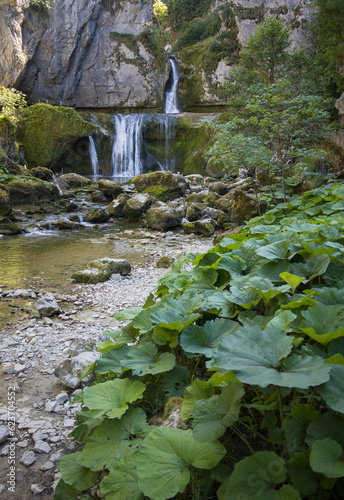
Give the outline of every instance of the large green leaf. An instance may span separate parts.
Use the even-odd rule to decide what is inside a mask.
[[[63,479],[60,479],[60,480],[56,487],[54,494],[54,500],[77,500],[78,496],[77,495],[79,491],[63,481]]]
[[[232,296],[229,292],[225,291],[219,291],[215,290],[217,291],[205,292],[207,300],[205,307],[209,310],[212,309],[219,310],[218,316],[226,318],[233,318],[236,314],[235,307],[232,301]]]
[[[343,316],[344,306],[339,304],[329,306],[321,303],[301,312],[301,313],[304,318],[304,322],[300,325],[300,329],[309,336],[321,344],[324,345],[337,338],[344,337],[344,327],[342,326],[343,322]]]
[[[121,362],[126,356],[130,349],[130,347],[126,345],[123,345],[117,348],[113,349],[103,354],[97,362],[94,371],[97,374],[104,374],[110,372],[110,371],[116,373],[121,373],[123,368]]]
[[[331,366],[330,379],[328,381],[317,388],[318,391],[325,401],[330,408],[341,413],[344,413],[344,366],[337,364]]]
[[[161,427],[153,430],[145,439],[141,445],[140,450],[137,456],[137,467],[139,479],[139,485],[144,494],[154,500],[164,500],[172,497],[178,493],[184,491],[186,486],[190,480],[190,466],[202,469],[210,469],[216,466],[225,454],[226,450],[220,442],[204,443],[200,443],[192,437],[192,431],[185,431],[173,428]]]
[[[193,410],[193,428],[194,430],[193,434],[196,439],[202,442],[207,441],[213,441],[222,436],[228,427],[229,427],[238,419],[240,410],[240,401],[244,394],[244,390],[241,384],[233,382],[229,382],[227,386],[223,388],[220,395],[215,395],[208,399],[195,402]]]
[[[268,322],[266,326],[269,327],[276,327],[281,329],[286,332],[293,331],[293,328],[288,325],[294,321],[298,317],[289,310],[280,310],[278,311],[277,311],[274,317]]]
[[[198,379],[195,379],[190,386],[185,389],[184,394],[184,398],[181,411],[181,416],[182,420],[186,422],[192,415],[194,405],[196,401],[209,398],[214,395],[215,389],[211,382]]]
[[[109,475],[102,480],[100,486],[101,491],[107,500],[140,500],[144,498],[144,496],[139,487],[136,462],[132,456],[124,460],[120,461],[113,466]]]
[[[119,312],[114,314],[114,318],[120,321],[130,320],[136,317],[143,309],[142,307],[135,307],[133,308],[125,309]]]
[[[94,410],[93,417],[99,417],[105,415],[109,418],[119,418],[125,413],[128,408],[128,404],[140,398],[145,390],[145,387],[143,383],[138,381],[131,381],[128,379],[115,379],[87,388],[84,393],[84,400],[85,404],[89,409]]]
[[[222,485],[218,491],[218,496],[219,500],[236,500],[240,499],[269,500],[300,500],[301,496],[296,489],[289,485],[283,485],[280,489],[276,489],[276,485],[283,483],[286,479],[287,471],[283,460],[275,452],[262,451],[255,454],[242,460],[235,465],[233,472],[229,479]]]
[[[318,486],[318,480],[317,476],[311,468],[309,462],[310,449],[305,451],[297,453],[291,456],[288,466],[288,472],[292,482],[293,486],[303,495],[309,496],[315,493]]]
[[[220,319],[214,319],[216,320],[206,322],[204,326],[190,325],[185,328],[180,337],[180,344],[184,351],[191,353],[202,354],[210,358],[218,346],[221,339],[224,335],[229,335],[238,329],[240,325],[236,322],[230,320]]]
[[[313,470],[314,471],[325,475],[330,478],[337,478],[344,477],[344,462],[342,458],[343,456],[343,449],[341,445],[335,441],[329,438],[323,438],[325,439],[313,441],[310,456],[310,464]]]
[[[151,342],[142,342],[131,349],[125,360],[121,363],[123,367],[130,368],[135,375],[142,376],[149,374],[156,374],[169,371],[175,366],[175,356],[171,353],[158,353],[158,349],[156,345]]]
[[[265,258],[265,259],[274,261],[280,259],[285,259],[290,245],[290,241],[285,239],[282,240],[268,245],[266,245],[258,249],[257,249],[256,253],[260,256]]]
[[[130,408],[124,416],[120,420],[106,419],[91,432],[83,449],[79,457],[80,463],[92,470],[98,471],[104,468],[111,469],[114,463],[121,459],[126,455],[136,452],[138,449],[138,443],[145,437],[151,428],[146,421],[146,416],[143,410],[139,408]]]
[[[326,382],[329,378],[329,366],[320,357],[294,355],[281,362],[290,352],[293,346],[293,337],[289,337],[281,330],[274,327],[263,330],[258,327],[247,327],[235,332],[231,336],[223,338],[213,359],[213,363],[216,368],[223,369],[228,371],[233,370],[235,375],[241,382],[265,387],[270,384],[285,387],[291,387],[306,388]]]
[[[323,439],[328,437],[336,441],[344,448],[344,417],[332,411],[328,411],[328,412],[318,415],[316,419],[310,422],[307,429],[306,442],[310,448],[312,444],[315,440]]]
[[[85,490],[95,485],[97,481],[97,473],[92,471],[88,468],[80,464],[79,459],[81,455],[81,451],[73,454],[66,455],[61,458],[60,465],[60,469],[63,479],[65,483],[70,485],[77,490]]]
[[[224,255],[218,263],[217,261],[216,267],[219,269],[223,269],[227,270],[232,277],[236,276],[237,275],[241,276],[243,271],[247,268],[247,266],[244,260],[240,257],[236,255]]]

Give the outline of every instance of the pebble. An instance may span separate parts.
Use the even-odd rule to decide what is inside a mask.
[[[51,447],[47,442],[43,441],[38,441],[35,443],[34,450],[35,452],[40,453],[48,453],[51,451]]]
[[[28,467],[35,463],[36,459],[36,456],[34,452],[32,451],[26,451],[23,455],[21,459],[20,458],[20,463],[21,463],[27,467]]]
[[[42,471],[46,471],[51,469],[55,467],[54,463],[52,461],[48,461],[44,463],[40,468]]]
[[[39,495],[42,494],[45,488],[42,486],[38,484],[32,484],[30,490],[31,488],[31,492],[35,495]]]
[[[10,432],[7,427],[8,426],[1,425],[0,428],[0,443],[4,443],[10,436]]]

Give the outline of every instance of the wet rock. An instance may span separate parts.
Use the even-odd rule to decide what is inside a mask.
[[[129,199],[126,203],[123,208],[123,212],[126,217],[132,220],[138,220],[141,216],[143,214],[148,210],[152,203],[152,199],[150,195],[145,193],[141,193],[134,196]]]
[[[50,317],[54,315],[58,314],[62,311],[61,310],[55,298],[52,294],[46,294],[46,295],[37,300],[34,305],[41,316],[45,316]]]
[[[14,204],[22,203],[35,202],[38,200],[47,199],[53,200],[59,198],[59,192],[57,187],[53,184],[37,179],[32,178],[29,183],[26,179],[20,180],[13,180],[8,182],[6,186],[10,195],[11,202]]]
[[[215,204],[215,208],[221,210],[230,217],[231,222],[241,224],[255,216],[261,214],[266,210],[267,204],[266,200],[260,200],[259,205],[259,209],[256,198],[240,188],[236,188],[219,199]]]
[[[8,426],[1,425],[0,428],[0,443],[4,443],[10,436],[11,435],[7,427]]]
[[[12,214],[12,208],[10,200],[10,197],[8,192],[4,187],[0,186],[0,216],[8,216]]]
[[[55,376],[59,378],[62,383],[67,387],[74,389],[79,387],[82,381],[81,376],[82,371],[88,366],[96,361],[99,357],[101,353],[89,351],[85,351],[71,358],[66,360],[59,365],[58,366],[55,371]],[[90,382],[94,374],[90,373],[82,380],[87,383]]]
[[[156,264],[156,267],[159,268],[170,268],[175,260],[174,258],[168,256],[164,256],[160,258]]]
[[[1,218],[0,216],[0,234],[5,235],[15,235],[20,233],[21,229],[18,225],[13,222],[8,218]]]
[[[53,180],[54,176],[54,175],[53,171],[45,167],[39,167],[41,166],[30,169],[30,171],[33,175],[33,176],[42,180],[50,182]]]
[[[99,191],[101,191],[107,200],[112,200],[116,199],[119,195],[123,193],[123,187],[119,184],[115,182],[108,179],[100,179],[98,182],[98,187]]]
[[[173,200],[180,197],[184,196],[186,190],[188,186],[188,182],[181,174],[174,174],[168,171],[157,171],[137,176],[132,180],[136,188],[139,192],[144,192],[152,196],[158,200],[163,201]]]
[[[124,217],[123,208],[128,200],[130,195],[126,194],[121,194],[115,199],[106,207],[106,211],[108,212],[111,217],[118,218]]]
[[[103,192],[99,190],[95,190],[97,191],[92,192],[91,197],[91,201],[95,203],[105,203],[107,202],[107,198]]]
[[[206,205],[202,203],[197,203],[193,202],[187,205],[186,214],[186,219],[190,222],[192,222],[201,219],[203,210],[205,209]]]
[[[146,222],[148,227],[159,230],[164,231],[180,226],[182,222],[185,212],[183,207],[172,207],[166,204],[159,206],[155,206],[149,209],[146,213]]]
[[[103,223],[108,221],[110,217],[109,213],[103,208],[96,208],[92,210],[93,211],[87,213],[85,217],[85,221],[93,223]]]
[[[35,463],[36,459],[36,454],[32,451],[26,451],[23,455],[20,460],[20,464],[21,463],[27,467],[28,467]]]
[[[60,230],[74,230],[79,229],[85,226],[79,222],[70,220],[66,220],[62,219],[57,221],[53,224],[53,227],[55,227]]]
[[[80,223],[81,221],[81,219],[79,215],[77,214],[71,214],[73,215],[69,216],[69,220],[75,222]]]
[[[131,267],[129,263],[126,259],[118,259],[105,258],[92,261],[85,266],[79,271],[72,274],[72,279],[79,283],[97,283],[106,281],[110,278],[112,274],[120,274],[124,276],[129,274],[131,270]]]
[[[66,184],[67,184],[68,187],[73,188],[87,186],[92,184],[91,180],[81,175],[74,173],[68,173],[59,177],[59,181],[61,181]]]
[[[196,221],[184,223],[182,227],[183,227],[184,232],[187,234],[196,233],[201,234],[208,237],[212,236],[214,234],[216,227],[216,222],[212,219],[204,219]]]

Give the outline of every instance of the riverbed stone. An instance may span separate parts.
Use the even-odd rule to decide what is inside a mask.
[[[96,223],[104,223],[108,221],[110,217],[109,213],[103,208],[96,208],[89,212],[87,213],[85,217],[85,221],[87,222]]]
[[[207,198],[208,194],[208,192],[196,192],[189,194],[185,199],[186,203],[205,203],[205,199]]]
[[[87,384],[92,380],[93,373],[89,373],[84,379],[81,379],[81,374],[84,369],[91,364],[95,362],[99,358],[100,354],[99,352],[89,351],[85,351],[71,358],[64,361],[59,365],[57,367],[55,371],[55,376],[59,378],[62,383],[68,388],[75,389],[81,385],[82,380]]]
[[[12,214],[12,208],[8,191],[0,185],[0,216],[8,216]]]
[[[65,219],[61,219],[53,223],[52,226],[55,227],[60,230],[74,230],[79,229],[86,226],[77,221],[69,220]],[[80,218],[77,216],[79,219],[80,222]]]
[[[120,218],[124,217],[123,208],[128,200],[129,199],[129,195],[124,193],[122,194],[121,194],[115,199],[106,207],[106,211],[111,215],[109,216],[116,218]]]
[[[1,218],[0,216],[0,235],[15,235],[20,233],[21,229],[18,225],[8,218],[5,217]]]
[[[223,182],[217,181],[218,182],[214,182],[210,183],[209,187],[209,191],[212,192],[214,192],[222,196],[228,193],[229,189],[227,184]]]
[[[26,451],[23,455],[20,460],[20,464],[21,463],[27,467],[28,467],[35,463],[36,459],[36,454],[32,451]]]
[[[5,442],[10,436],[11,435],[9,430],[8,430],[7,426],[1,425],[0,428],[0,444]]]
[[[180,226],[182,222],[184,215],[184,211],[183,207],[172,207],[166,204],[159,206],[155,206],[149,209],[146,213],[146,220],[147,226],[151,228],[156,229],[163,231],[167,231],[173,228]]]
[[[198,220],[202,218],[202,213],[206,206],[205,204],[192,202],[193,203],[191,203],[187,205],[186,214],[186,219],[190,222],[192,222]]]
[[[62,311],[61,310],[53,294],[46,294],[35,302],[35,306],[40,315],[50,317],[54,315],[58,314]]]
[[[159,268],[163,268],[165,269],[170,268],[175,260],[175,259],[169,256],[164,256],[160,258],[156,264],[156,267]]]
[[[158,171],[144,174],[134,177],[133,182],[138,191],[147,193],[157,199],[157,200],[166,202],[184,196],[186,190],[188,186],[188,182],[182,175],[173,173],[168,171]]]
[[[148,210],[152,203],[152,199],[150,195],[146,193],[139,193],[139,194],[132,196],[126,203],[123,208],[123,212],[127,218],[133,220],[137,220]]]
[[[192,222],[188,222],[183,224],[183,229],[186,234],[197,233],[197,234],[201,234],[208,237],[212,236],[214,234],[216,227],[216,222],[212,219],[208,218],[210,219],[204,219]]]
[[[131,267],[129,263],[126,259],[118,259],[104,258],[102,259],[94,260],[89,263],[80,270],[72,274],[72,279],[79,283],[97,283],[106,281],[110,278],[112,274],[120,274],[124,276],[129,274],[131,270]]]
[[[50,452],[51,451],[51,447],[47,442],[43,441],[38,441],[35,443],[34,450],[36,452],[42,454],[46,454]]]
[[[92,183],[91,179],[85,177],[81,175],[74,173],[69,173],[62,175],[59,177],[59,181],[61,181],[71,188],[83,187],[86,186],[91,185]]]
[[[107,198],[103,192],[99,190],[96,190],[91,193],[91,201],[95,203],[105,203],[107,202]]]
[[[59,193],[58,188],[54,184],[38,179],[23,179],[19,180],[12,180],[7,183],[6,186],[10,195],[11,203],[16,204],[31,202],[36,202],[37,200],[48,199],[53,200],[59,198]]]
[[[111,179],[100,179],[98,182],[98,190],[102,192],[108,201],[109,200],[113,200],[117,198],[118,196],[124,192],[123,188],[120,184],[110,180]]]
[[[50,182],[53,180],[54,176],[54,175],[53,171],[48,168],[39,166],[31,169],[30,171],[33,175],[33,176],[42,180]]]

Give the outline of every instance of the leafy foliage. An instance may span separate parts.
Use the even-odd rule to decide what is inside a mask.
[[[23,93],[12,88],[6,88],[2,86],[0,89],[0,106],[1,114],[9,119],[13,123],[17,123],[18,119],[18,114],[27,106],[24,93]]]
[[[123,320],[131,319],[131,331],[138,341],[130,348],[124,335],[122,345],[107,345],[94,370],[116,374],[116,379],[89,387],[81,396],[84,406],[77,416],[77,425],[72,434],[83,446],[82,450],[64,458],[61,464],[62,480],[56,492],[85,492],[95,481],[95,474],[101,471],[100,488],[105,498],[119,500],[124,498],[163,500],[170,498],[246,498],[299,499],[303,496],[318,498],[340,497],[342,492],[344,432],[344,340],[341,334],[344,273],[344,186],[321,187],[289,203],[281,204],[263,216],[252,219],[240,233],[225,239],[205,254],[190,254],[175,263],[144,306],[117,314]],[[147,418],[159,415],[162,422],[165,404],[170,410],[177,401],[183,428],[156,427],[148,424]]]

